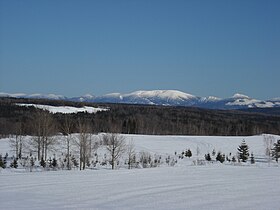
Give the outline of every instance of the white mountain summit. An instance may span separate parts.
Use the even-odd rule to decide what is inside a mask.
[[[143,90],[133,92],[124,94],[120,93],[112,93],[101,96],[96,96],[89,94],[83,96],[70,98],[61,95],[49,94],[34,94],[28,95],[23,93],[17,94],[0,93],[0,97],[28,98],[42,98],[56,100],[64,100],[84,102],[109,103],[115,103],[138,104],[156,105],[173,106],[188,106],[205,108],[212,109],[232,109],[255,108],[263,108],[280,107],[280,98],[276,98],[269,100],[264,101],[264,100],[253,99],[246,95],[238,93],[229,98],[223,99],[212,96],[206,97],[201,97],[195,96],[191,94],[176,90],[151,90],[147,91]]]

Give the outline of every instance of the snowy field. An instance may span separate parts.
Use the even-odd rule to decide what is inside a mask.
[[[229,210],[242,209],[267,210],[280,209],[280,187],[280,165],[263,163],[236,165],[214,163],[198,166],[191,163],[198,158],[203,158],[204,154],[210,152],[214,149],[227,154],[231,153],[235,154],[238,146],[244,138],[249,147],[250,152],[254,152],[255,156],[264,156],[265,147],[262,136],[242,137],[207,137],[185,136],[155,136],[125,135],[127,141],[133,140],[137,151],[147,151],[153,154],[173,156],[175,151],[179,153],[190,147],[194,155],[191,159],[178,160],[178,164],[173,167],[163,166],[155,168],[126,170],[122,168],[118,170],[99,169],[101,170],[89,169],[85,170],[30,172],[22,170],[12,169],[0,170],[0,209],[197,209],[201,210],[205,209],[225,209]],[[8,139],[0,139],[0,153],[8,152],[9,148]],[[194,153],[199,148],[198,156]],[[275,136],[275,140],[280,138]]]
[[[106,108],[98,108],[86,106],[78,108],[77,107],[67,106],[52,106],[48,105],[32,104],[16,104],[19,106],[24,106],[28,107],[31,106],[40,109],[46,110],[50,112],[51,113],[62,113],[66,114],[75,113],[81,112],[94,113],[101,111],[107,111],[110,109]]]

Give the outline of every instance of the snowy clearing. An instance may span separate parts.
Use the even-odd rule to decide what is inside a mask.
[[[19,106],[33,106],[33,107],[41,109],[46,110],[52,113],[59,113],[68,114],[82,112],[95,113],[101,111],[107,111],[110,109],[106,108],[98,108],[86,106],[78,108],[79,107],[63,106],[52,106],[48,105],[32,104],[16,104]]]
[[[133,209],[193,209],[204,210],[212,209],[219,210],[251,209],[258,210],[279,209],[280,202],[279,200],[280,190],[278,186],[280,182],[280,166],[274,162],[270,165],[266,163],[246,164],[227,164],[215,163],[197,166],[193,164],[193,160],[204,158],[204,154],[210,152],[214,149],[227,154],[231,152],[235,155],[238,146],[244,138],[251,152],[258,156],[264,157],[265,147],[263,140],[264,136],[236,137],[182,136],[160,136],[124,135],[127,142],[133,140],[137,152],[146,151],[152,154],[175,157],[174,152],[180,153],[189,147],[193,152],[193,157],[189,158],[179,159],[177,164],[173,167],[165,165],[154,168],[128,170],[121,166],[119,170],[109,170],[105,168],[99,170],[93,169],[88,169],[84,171],[72,170],[44,171],[36,170],[32,172],[22,169],[0,169],[0,195],[1,209]],[[0,153],[8,152],[13,154],[9,145],[9,139],[0,139]],[[97,153],[103,153],[105,148],[100,148]],[[195,154],[199,147],[199,155]],[[280,136],[274,136],[276,141]],[[27,136],[26,140],[32,138]]]
[[[162,209],[197,209],[201,210],[216,209],[225,209],[229,210],[244,209],[265,210],[270,209],[279,209],[279,198],[280,190],[278,186],[280,181],[279,174],[280,172],[279,167],[266,167],[268,168],[215,165],[211,166],[171,167],[167,167],[148,169],[118,170],[113,171],[105,170],[66,171],[35,173],[0,173],[1,187],[0,195],[1,201],[1,209]]]

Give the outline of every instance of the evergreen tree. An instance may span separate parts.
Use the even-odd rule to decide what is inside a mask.
[[[272,150],[272,155],[276,160],[277,164],[278,162],[278,160],[280,156],[280,140],[276,140],[278,141],[275,143],[274,142],[274,146]]]
[[[3,161],[4,168],[8,167],[7,166],[7,163],[8,153],[6,153],[6,154]]]
[[[1,154],[0,155],[0,166],[1,168],[5,168],[4,162]]]
[[[213,148],[212,155],[213,156],[217,155],[216,154],[215,148],[214,150]]]
[[[238,158],[242,160],[242,162],[246,162],[249,156],[249,148],[244,139],[241,144],[238,148],[237,151],[238,149]]]
[[[236,159],[234,155],[232,158],[232,162],[235,163],[236,161]]]
[[[71,160],[74,166],[74,167],[78,167],[79,165],[78,161],[76,160],[74,156],[72,156]]]
[[[217,155],[216,160],[221,162],[222,164],[225,160],[225,155],[223,154],[220,153],[222,152],[218,152]]]
[[[189,149],[185,151],[185,156],[190,158],[192,155],[192,153],[190,149]]]
[[[55,168],[57,167],[57,161],[55,157],[54,157],[52,161],[52,167]]]
[[[19,167],[18,166],[17,159],[15,157],[12,163],[11,161],[10,167],[15,168]]]
[[[42,156],[41,158],[40,164],[44,169],[46,167],[46,163],[44,159],[43,158]]]
[[[50,157],[47,162],[48,162],[48,167],[51,168],[52,168],[52,161],[51,157]]]
[[[30,171],[31,173],[33,168],[35,164],[35,162],[33,156],[31,156],[30,161]]]
[[[250,158],[251,165],[252,164],[256,163],[255,162],[254,156],[252,152]]]
[[[205,158],[207,161],[211,161],[211,157],[209,153],[207,154],[205,154]]]

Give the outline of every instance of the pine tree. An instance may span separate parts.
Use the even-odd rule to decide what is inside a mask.
[[[272,149],[272,158],[273,156],[278,164],[278,160],[280,156],[280,138],[275,144],[274,142],[274,147]]]
[[[190,158],[192,155],[192,153],[190,149],[188,149],[187,151],[186,149],[185,156]]]
[[[215,148],[214,150],[213,148],[212,155],[213,156],[217,155],[216,154]]]
[[[278,162],[278,160],[280,156],[280,140],[276,140],[278,141],[275,143],[274,142],[274,146],[272,150],[272,155],[276,160],[277,164]]]
[[[57,167],[57,161],[55,157],[54,157],[52,161],[52,167],[55,168]]]
[[[1,153],[0,156],[0,166],[1,168],[5,168],[6,167],[3,160]]]
[[[40,164],[44,169],[46,167],[46,163],[44,159],[43,158],[42,156],[41,158]]]
[[[256,163],[255,162],[254,156],[252,152],[250,158],[251,165],[252,164]]]
[[[31,173],[33,168],[35,164],[35,162],[33,156],[31,156],[30,161],[30,171]]]
[[[48,167],[51,168],[52,168],[52,161],[51,157],[47,160],[48,164]]]
[[[232,158],[232,162],[235,163],[236,161],[236,159],[234,155]]]
[[[205,154],[205,158],[207,161],[211,161],[211,157],[209,153],[207,154]]]
[[[217,155],[216,160],[221,162],[222,164],[225,160],[225,155],[223,154],[220,153],[222,152],[218,152]]]
[[[19,167],[18,166],[17,159],[15,157],[13,161],[10,165],[10,167],[15,168]]]
[[[249,148],[244,139],[241,144],[238,148],[237,151],[238,149],[238,158],[242,160],[242,162],[246,162],[249,156]]]

